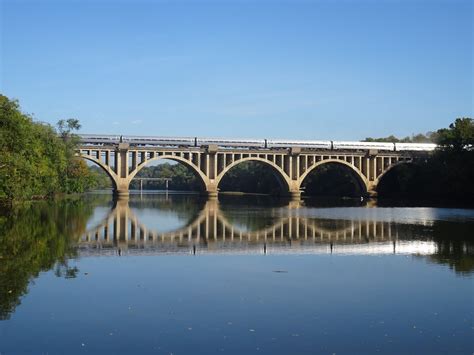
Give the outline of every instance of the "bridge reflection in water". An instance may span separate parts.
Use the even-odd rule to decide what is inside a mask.
[[[410,234],[402,225],[391,222],[366,219],[360,220],[338,220],[304,217],[295,202],[285,207],[272,210],[269,226],[254,230],[247,230],[228,218],[216,199],[205,201],[202,208],[185,227],[169,232],[161,232],[144,224],[130,205],[128,200],[117,200],[107,217],[79,238],[79,247],[81,254],[94,254],[107,255],[181,253],[195,254],[212,253],[265,254],[324,254],[328,253],[347,254],[385,254],[402,253],[426,255],[436,253],[437,247],[435,242],[431,240],[410,238]],[[403,237],[399,238],[400,227]]]

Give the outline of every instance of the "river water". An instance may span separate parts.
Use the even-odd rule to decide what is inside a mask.
[[[108,194],[92,194],[75,199],[35,203],[0,214],[0,354],[221,354],[334,354],[355,353],[472,354],[474,350],[474,210],[421,207],[377,207],[375,202],[346,201],[323,203],[316,201],[297,202],[259,197],[221,197],[217,200],[207,200],[191,195],[166,194],[132,195],[129,200],[114,201]]]

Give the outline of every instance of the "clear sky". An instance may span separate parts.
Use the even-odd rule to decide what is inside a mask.
[[[54,123],[59,119],[72,117],[81,120],[83,133],[155,135],[323,139],[355,140],[369,136],[408,135],[448,126],[458,116],[473,116],[473,0],[431,0],[249,1],[151,1],[1,0],[1,33],[0,92],[9,97],[18,99],[23,109],[39,120]]]

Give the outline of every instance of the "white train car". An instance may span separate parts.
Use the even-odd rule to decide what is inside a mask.
[[[120,136],[114,135],[110,135],[90,134],[82,134],[78,135],[81,143],[86,144],[102,145],[111,144],[116,144],[120,142]]]
[[[349,141],[333,141],[333,150],[346,150],[344,149],[352,150],[354,149],[359,150],[368,150],[370,149],[386,151],[395,151],[395,144],[390,142],[371,142]]]
[[[282,148],[297,147],[311,149],[326,149],[330,150],[332,147],[331,141],[324,141],[302,140],[267,140],[267,148],[274,149]]]
[[[433,143],[397,143],[399,142],[395,143],[396,151],[432,151],[436,149],[437,145]]]
[[[123,141],[133,145],[150,146],[195,146],[196,140],[194,137],[164,137],[142,136],[124,136]]]
[[[216,145],[220,147],[229,148],[265,148],[265,139],[229,139],[207,138],[197,138],[197,145],[200,146]]]

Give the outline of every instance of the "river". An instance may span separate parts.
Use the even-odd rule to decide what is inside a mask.
[[[474,347],[474,209],[420,207],[377,207],[376,202],[346,200],[333,203],[314,201],[291,201],[254,196],[223,196],[216,200],[207,200],[195,195],[169,194],[132,194],[129,200],[114,201],[109,194],[89,194],[81,197],[48,202],[37,202],[0,213],[0,354],[221,354],[311,354],[420,353],[473,354]]]

